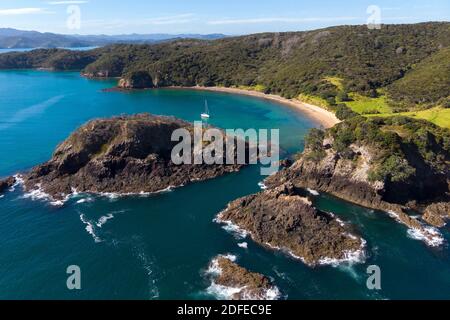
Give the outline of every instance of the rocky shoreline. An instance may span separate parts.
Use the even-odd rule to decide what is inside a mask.
[[[16,178],[14,177],[10,177],[0,180],[0,194],[4,193],[6,191],[15,185],[16,181]]]
[[[210,293],[221,299],[238,300],[275,300],[280,298],[280,293],[277,287],[273,284],[271,280],[262,274],[251,272],[240,266],[235,262],[237,257],[230,255],[219,255],[212,260],[208,268],[207,273],[212,279],[212,285],[206,290]]]
[[[354,234],[352,228],[331,214],[317,210],[307,198],[301,196],[292,184],[287,183],[281,186],[269,189],[258,194],[248,196],[231,202],[225,210],[218,215],[216,222],[233,224],[247,233],[257,243],[272,249],[281,250],[311,266],[315,266],[345,262],[364,262],[364,253],[365,241],[360,237]]]
[[[393,182],[388,179],[384,180],[374,180],[369,177],[379,165],[375,163],[380,151],[369,144],[359,143],[351,144],[348,149],[342,152],[336,150],[336,141],[327,132],[319,139],[320,145],[308,146],[295,163],[265,180],[264,183],[267,188],[275,188],[286,183],[292,183],[295,188],[310,189],[330,194],[347,201],[369,208],[386,212],[397,221],[403,224],[415,233],[420,234],[424,241],[431,246],[437,246],[443,244],[443,239],[439,232],[433,227],[441,227],[445,225],[445,221],[450,218],[448,208],[450,208],[447,174],[422,165],[414,169],[414,174],[407,180],[399,182]],[[421,215],[419,219],[410,214],[411,210]],[[424,161],[416,154],[417,158],[410,163]],[[411,154],[407,154],[410,159],[414,159]]]
[[[23,184],[26,192],[38,192],[46,195],[52,201],[59,203],[66,200],[70,194],[77,193],[151,194],[172,188],[183,186],[194,181],[202,181],[240,170],[244,165],[234,164],[229,165],[185,164],[177,165],[172,162],[171,157],[172,148],[179,142],[171,141],[171,136],[174,130],[183,128],[192,134],[194,129],[190,123],[170,117],[156,116],[145,114],[115,117],[108,119],[100,119],[91,121],[74,132],[69,138],[59,145],[49,161],[32,169],[29,173],[23,175]]]

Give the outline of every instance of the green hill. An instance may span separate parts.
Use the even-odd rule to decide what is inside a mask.
[[[174,86],[218,86],[247,88],[279,95],[288,98],[300,98],[315,102],[329,109],[342,111],[344,107],[357,113],[367,115],[373,114],[388,115],[394,112],[406,112],[448,105],[449,88],[450,44],[450,22],[404,25],[383,25],[380,30],[370,30],[365,26],[343,26],[303,32],[279,33],[265,33],[210,41],[188,39],[150,45],[114,45],[85,52],[76,52],[65,50],[40,50],[24,53],[11,53],[0,55],[0,68],[49,68],[57,70],[81,70],[84,75],[91,77],[123,77],[138,72],[149,75],[155,87]],[[349,115],[348,111],[339,114]]]
[[[404,77],[395,82],[388,87],[388,94],[391,99],[399,102],[397,108],[400,109],[409,109],[409,106],[416,105],[426,107],[438,103],[446,106],[450,106],[450,48],[447,47],[440,50],[436,53],[425,59],[416,65],[412,66],[412,69],[406,73]]]

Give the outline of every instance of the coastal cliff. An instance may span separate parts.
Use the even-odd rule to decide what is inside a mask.
[[[118,87],[124,89],[143,89],[150,88],[154,87],[153,81],[151,76],[148,72],[142,71],[135,71],[137,72],[132,72],[124,76],[120,79],[118,83]]]
[[[409,215],[410,210],[426,215],[422,219],[441,227],[448,216],[449,193],[450,177],[449,160],[450,134],[447,130],[438,128],[430,124],[400,117],[385,119],[368,119],[356,117],[325,131],[313,130],[306,139],[306,148],[293,165],[268,178],[265,183],[270,189],[289,182],[298,188],[308,188],[328,193],[343,199],[366,207],[385,211],[410,228],[420,231],[430,239],[434,236],[422,221]]]
[[[30,191],[38,189],[48,194],[54,199],[61,200],[74,192],[111,193],[127,194],[142,193],[152,193],[174,187],[182,186],[193,181],[202,181],[228,173],[238,171],[243,165],[191,165],[187,164],[175,165],[171,159],[171,153],[173,148],[178,142],[171,141],[171,136],[174,130],[181,128],[187,129],[192,135],[194,128],[190,123],[171,117],[155,116],[147,114],[140,114],[131,116],[123,116],[106,119],[93,120],[79,128],[66,140],[58,146],[51,159],[47,162],[34,168],[23,177],[26,191]]]
[[[317,210],[307,198],[302,197],[292,184],[287,184],[236,200],[230,203],[226,209],[218,215],[217,220],[220,223],[235,225],[249,235],[255,242],[273,249],[281,250],[311,266],[348,261],[360,260],[364,259],[364,251],[365,241],[352,233],[351,227],[338,219],[332,214]]]

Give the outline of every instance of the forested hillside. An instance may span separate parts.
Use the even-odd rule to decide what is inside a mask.
[[[312,31],[288,33],[267,33],[209,41],[205,40],[181,40],[151,45],[114,45],[86,52],[76,52],[64,50],[38,50],[26,53],[12,53],[0,55],[0,68],[49,68],[59,70],[81,70],[84,75],[91,77],[126,77],[136,72],[147,73],[151,78],[154,86],[236,86],[280,95],[289,98],[300,98],[348,115],[343,108],[348,108],[359,114],[371,114],[417,110],[436,106],[447,107],[449,103],[450,63],[450,23],[421,23],[409,25],[383,25],[380,30],[370,30],[365,26],[341,26]]]

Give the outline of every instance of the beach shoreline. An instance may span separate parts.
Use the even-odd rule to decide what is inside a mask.
[[[322,125],[325,128],[330,128],[341,121],[335,116],[335,114],[318,106],[309,104],[296,99],[288,99],[277,95],[267,94],[261,92],[242,89],[221,87],[203,87],[199,86],[189,87],[178,87],[174,86],[167,88],[174,89],[184,89],[204,91],[217,92],[250,96],[276,102],[291,107],[303,113]]]

